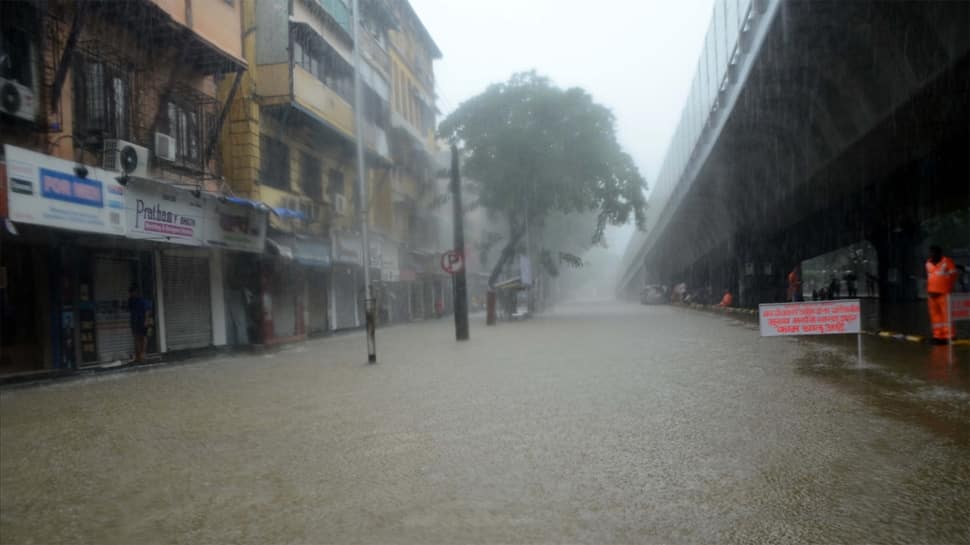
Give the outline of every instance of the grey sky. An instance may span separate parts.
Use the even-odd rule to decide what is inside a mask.
[[[490,83],[507,80],[512,73],[534,68],[562,87],[577,86],[587,89],[597,101],[611,108],[616,116],[621,144],[633,157],[651,186],[684,104],[713,8],[713,0],[601,0],[595,3],[564,0],[410,0],[444,55],[435,65],[439,108],[445,116],[464,100],[482,91]],[[624,229],[609,236],[612,249],[622,251],[631,230]]]

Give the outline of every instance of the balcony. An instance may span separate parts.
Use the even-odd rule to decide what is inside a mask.
[[[323,15],[344,32],[347,38],[352,37],[352,13],[351,9],[344,0],[303,0],[311,9]]]
[[[361,37],[361,50],[364,57],[368,59],[382,70],[386,74],[390,74],[390,57],[385,49],[368,30],[362,28]]]

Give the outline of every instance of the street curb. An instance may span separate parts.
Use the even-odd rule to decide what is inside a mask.
[[[736,307],[721,307],[717,305],[685,304],[677,304],[675,303],[671,306],[700,310],[723,314],[738,314],[746,316],[757,316],[759,310],[755,309]],[[920,344],[930,344],[931,340],[924,336],[891,331],[887,330],[879,330],[877,331],[862,331],[864,335],[874,336],[890,340]],[[970,339],[955,339],[950,343],[954,346],[970,346]]]

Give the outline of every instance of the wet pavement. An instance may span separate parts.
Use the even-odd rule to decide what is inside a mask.
[[[855,338],[817,340],[759,339],[754,324],[688,309],[599,303],[566,305],[540,318],[488,328],[473,319],[471,342],[456,345],[448,319],[378,330],[380,365],[367,366],[360,334],[313,341],[271,354],[229,357],[135,373],[122,373],[0,393],[0,543],[566,543],[970,543],[970,351],[958,347],[954,365],[930,347],[867,338],[862,367],[855,362]]]

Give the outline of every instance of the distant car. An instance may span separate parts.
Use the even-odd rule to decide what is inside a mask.
[[[661,285],[648,285],[641,291],[640,302],[645,305],[650,304],[662,304],[666,302],[665,291]]]

